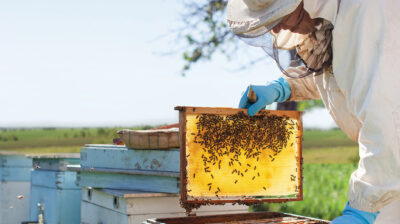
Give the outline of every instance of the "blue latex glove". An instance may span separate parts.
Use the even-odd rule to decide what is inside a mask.
[[[345,208],[343,212],[343,215],[338,217],[331,222],[331,224],[372,224],[374,223],[379,212],[375,213],[372,213],[359,210],[353,208],[347,203]]]
[[[278,79],[271,82],[264,86],[252,86],[252,90],[254,91],[257,96],[257,101],[253,104],[250,103],[247,96],[249,90],[249,86],[247,89],[244,94],[243,94],[239,104],[239,108],[243,108],[248,109],[248,114],[253,117],[257,112],[266,106],[275,102],[283,102],[287,100],[291,95],[291,91],[289,83],[282,77]]]

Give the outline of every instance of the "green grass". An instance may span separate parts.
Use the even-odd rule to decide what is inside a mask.
[[[66,153],[79,152],[81,147],[86,144],[112,144],[112,139],[118,137],[116,132],[124,128],[58,128],[45,128],[41,129],[22,129],[0,130],[0,151],[16,151],[22,153]],[[336,129],[328,131],[308,130],[304,130],[303,155],[305,163],[353,163],[358,161],[358,151],[356,143],[352,142],[342,131]],[[141,126],[139,127],[134,127],[131,129],[148,129],[152,126]]]
[[[333,147],[319,148],[315,148],[307,149],[303,150],[303,154],[304,162],[307,163],[325,163],[323,164],[332,163],[336,164],[351,163],[357,163],[359,159],[358,152],[358,147],[347,146],[345,147]]]
[[[52,149],[54,153],[63,152],[79,152],[80,147],[86,144],[112,144],[112,140],[118,136],[115,132],[124,128],[44,128],[41,129],[8,129],[0,130],[0,151],[36,152],[37,154],[41,151],[46,152],[51,152]],[[148,129],[152,126],[139,126],[137,127],[133,127],[130,129]]]
[[[303,133],[303,149],[316,148],[339,147],[349,146],[356,147],[357,147],[357,143],[352,141],[347,137],[345,133],[338,129],[335,129],[331,130],[324,131],[318,130],[305,130]]]
[[[279,204],[265,204],[253,207],[253,211],[275,211],[284,212],[330,220],[331,220],[340,215],[348,199],[348,181],[352,172],[356,169],[357,165],[355,164],[304,164],[304,181],[303,188],[304,186],[303,201],[283,203]]]

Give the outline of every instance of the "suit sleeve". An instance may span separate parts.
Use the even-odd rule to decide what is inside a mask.
[[[320,94],[314,81],[313,75],[311,75],[301,78],[296,78],[284,77],[289,84],[291,89],[291,95],[288,101],[299,101],[317,99],[321,99]],[[306,68],[302,66],[300,67],[291,67],[286,70],[289,73],[295,75],[304,73],[305,69]]]

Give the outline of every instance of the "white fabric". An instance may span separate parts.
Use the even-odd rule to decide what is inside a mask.
[[[279,23],[281,19],[285,16],[289,14],[296,9],[299,4],[300,4],[301,0],[263,0],[259,2],[261,0],[229,0],[227,7],[227,21],[230,28],[232,32],[239,36],[246,37],[256,37],[262,35],[266,33],[272,28]]]
[[[306,39],[308,35],[304,34],[293,33],[289,30],[282,29],[277,33],[270,31],[271,33],[275,38],[275,45],[281,49],[289,50],[293,49],[298,45],[302,44],[305,39]]]
[[[358,169],[352,174],[350,182],[349,199],[351,206],[357,209],[370,212],[376,212],[391,203],[400,198],[400,68],[399,64],[400,46],[399,42],[400,34],[400,1],[394,0],[304,0],[305,8],[313,18],[321,17],[331,21],[334,26],[333,35],[333,75],[327,73],[322,76],[316,76],[314,80],[327,107],[340,127],[352,138],[358,140],[360,160]]]
[[[361,124],[355,116],[351,114],[345,102],[345,97],[340,90],[337,85],[335,78],[331,72],[324,72],[323,74],[315,76],[310,75],[300,79],[292,78],[286,78],[291,88],[292,93],[289,100],[293,101],[297,101],[314,99],[318,98],[322,99],[328,111],[338,126],[346,133],[348,137],[354,141],[358,142],[358,136]],[[299,67],[297,68],[289,68],[288,72],[301,74],[305,68],[303,67]]]

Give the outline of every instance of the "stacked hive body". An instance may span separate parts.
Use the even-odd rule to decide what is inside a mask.
[[[23,155],[6,153],[2,153],[0,156],[0,176],[1,180],[0,185],[0,223],[20,223],[29,220],[29,209],[30,187],[30,176],[32,165],[32,160]]]
[[[79,154],[58,154],[54,155],[48,155],[32,156],[34,169],[31,174],[31,187],[30,210],[30,221],[38,221],[38,218],[41,213],[43,214],[44,222],[48,224],[76,224],[80,223],[81,188],[76,185],[76,172],[67,170],[67,165],[79,164]],[[38,211],[42,209],[44,211]]]
[[[86,224],[109,223],[129,224],[140,223],[148,218],[159,217],[181,217],[185,216],[185,211],[180,205],[180,198],[178,194],[180,192],[179,179],[180,150],[178,148],[158,149],[133,149],[122,146],[108,145],[88,145],[81,149],[81,162],[80,166],[69,166],[69,169],[78,171],[78,184],[83,187],[82,198],[82,208],[81,223]],[[247,212],[247,206],[241,205],[228,205],[206,208],[202,208],[196,212],[204,215]]]

